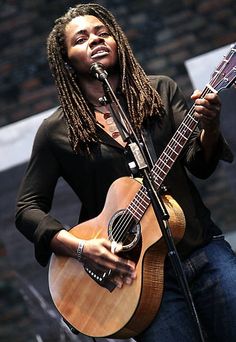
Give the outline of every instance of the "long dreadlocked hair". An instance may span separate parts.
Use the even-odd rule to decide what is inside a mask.
[[[96,124],[94,116],[81,91],[78,80],[79,76],[70,68],[68,68],[69,61],[68,60],[65,39],[65,29],[67,24],[74,18],[79,16],[90,15],[95,16],[104,23],[117,43],[119,64],[121,76],[121,92],[126,100],[131,122],[136,129],[140,128],[144,118],[150,116],[157,115],[161,117],[164,111],[161,99],[158,93],[152,86],[148,78],[139,64],[136,60],[126,37],[124,33],[113,15],[101,5],[90,3],[85,4],[80,4],[68,10],[65,15],[59,18],[55,21],[55,25],[48,37],[47,44],[47,49],[49,65],[57,88],[60,103],[64,113],[68,127],[68,134],[71,145],[76,153],[80,147],[85,146],[89,149],[89,144],[98,140],[96,129]]]

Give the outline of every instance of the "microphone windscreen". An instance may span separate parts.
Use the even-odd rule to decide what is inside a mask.
[[[90,67],[90,71],[91,75],[92,75],[100,81],[104,81],[107,77],[108,74],[107,73],[105,69],[104,68],[103,64],[95,62],[96,63],[92,63]]]

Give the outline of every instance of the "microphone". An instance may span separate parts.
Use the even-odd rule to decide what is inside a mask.
[[[100,81],[105,81],[106,77],[107,79],[108,74],[104,68],[103,64],[99,63],[95,63],[97,62],[93,63],[92,63],[90,67],[90,73],[96,78]]]

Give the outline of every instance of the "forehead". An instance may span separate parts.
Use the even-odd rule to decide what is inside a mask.
[[[74,18],[66,25],[65,32],[66,36],[72,36],[76,33],[80,31],[88,31],[96,29],[98,27],[105,26],[103,22],[101,20],[94,16],[90,15],[86,15],[84,16],[79,16]]]

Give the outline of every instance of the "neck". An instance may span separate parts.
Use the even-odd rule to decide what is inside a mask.
[[[83,92],[85,96],[90,103],[95,106],[99,106],[101,104],[100,103],[98,99],[104,96],[104,91],[102,82],[101,82],[97,80],[92,77],[87,77],[84,79],[80,79],[80,85]],[[109,84],[111,85],[112,89],[115,92],[117,90],[119,83],[119,79],[118,75],[112,75],[108,77]]]

